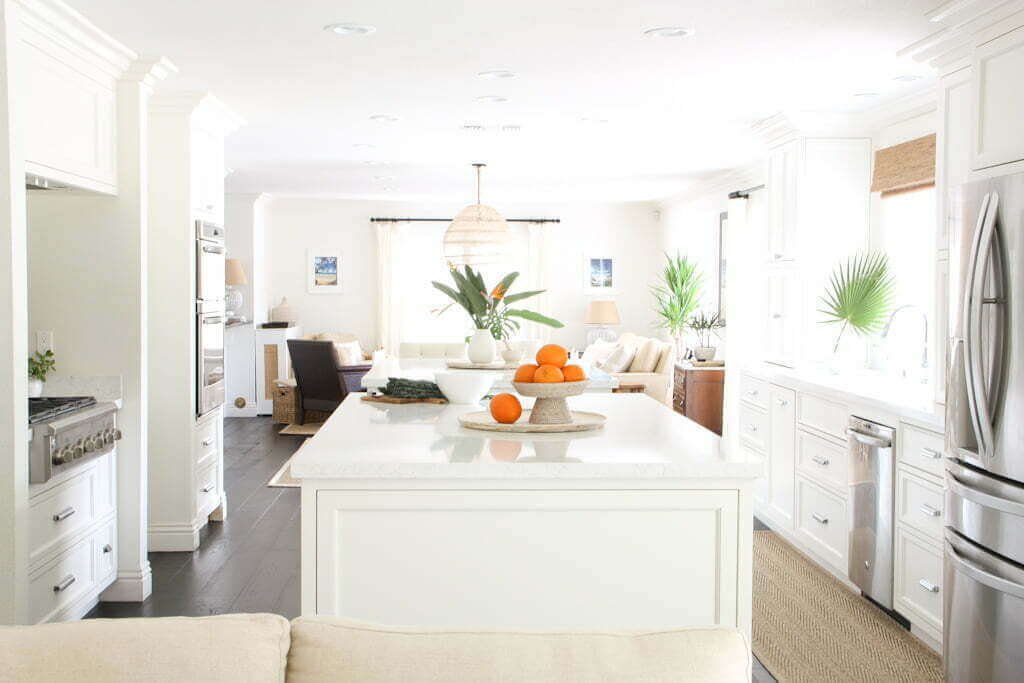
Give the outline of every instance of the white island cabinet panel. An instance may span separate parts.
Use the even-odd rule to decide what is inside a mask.
[[[317,501],[317,545],[332,551],[317,564],[317,613],[382,623],[495,628],[643,628],[688,625],[735,625],[738,494],[726,491],[471,491],[455,492],[394,491],[388,492],[320,492]]]

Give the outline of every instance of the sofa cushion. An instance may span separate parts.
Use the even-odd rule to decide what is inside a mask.
[[[0,627],[0,681],[69,681],[75,683],[133,683],[144,681],[203,683],[234,683],[238,681],[276,683],[284,680],[289,643],[289,624],[282,616],[268,614],[237,614],[199,618],[178,617],[154,619],[101,619],[17,627]]]
[[[628,344],[620,342],[606,359],[597,366],[602,370],[609,373],[618,373],[627,371],[632,363],[637,351],[637,347],[632,344]]]
[[[689,681],[750,681],[750,649],[742,635],[734,629],[694,628],[639,632],[516,632],[427,629],[376,626],[326,617],[303,617],[292,622],[292,648],[288,660],[288,681],[298,683],[384,683],[449,683],[457,680],[478,683],[564,683],[568,681],[606,682],[643,681],[650,683]]]
[[[596,340],[585,349],[581,359],[584,365],[597,366],[605,361],[617,347],[617,343],[603,340]]]
[[[333,342],[337,353],[339,365],[343,366],[360,365],[366,362],[359,340],[343,342]]]
[[[646,373],[653,372],[657,366],[663,349],[663,344],[656,339],[648,338],[643,341],[638,347],[637,352],[631,364],[627,370],[631,373]]]

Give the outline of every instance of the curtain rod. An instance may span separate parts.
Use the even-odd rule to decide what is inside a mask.
[[[750,193],[766,188],[765,183],[760,185],[756,186],[745,189],[732,192],[728,195],[728,199],[736,199],[738,198],[745,199],[749,198]]]
[[[370,217],[370,223],[388,223],[411,222],[450,222],[454,219],[448,218],[400,218],[378,217]],[[553,223],[560,223],[560,219],[556,218],[529,218],[527,219],[505,219],[509,223],[536,223],[540,224]]]

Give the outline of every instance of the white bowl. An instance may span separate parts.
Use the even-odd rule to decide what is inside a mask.
[[[451,404],[478,404],[490,390],[495,379],[492,373],[467,371],[468,372],[440,372],[435,374],[435,381],[443,394]]]

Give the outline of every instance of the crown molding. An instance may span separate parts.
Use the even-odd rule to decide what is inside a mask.
[[[925,63],[944,72],[949,72],[947,67],[969,56],[974,45],[990,40],[1021,24],[1024,19],[1024,0],[948,0],[925,14],[926,18],[936,26],[936,30],[898,51],[897,56],[908,56],[921,63]]]
[[[190,116],[201,126],[225,137],[245,125],[245,120],[238,115],[212,94],[205,92],[179,92],[173,93],[159,94],[152,99],[150,109],[152,113]]]
[[[139,59],[127,70],[122,79],[133,82],[138,82],[151,93],[158,83],[172,75],[178,73],[178,67],[165,57]]]
[[[82,15],[60,0],[12,0],[20,8],[21,39],[36,45],[45,51],[62,50],[77,56],[108,76],[120,78],[139,57],[136,53],[98,28]]]

